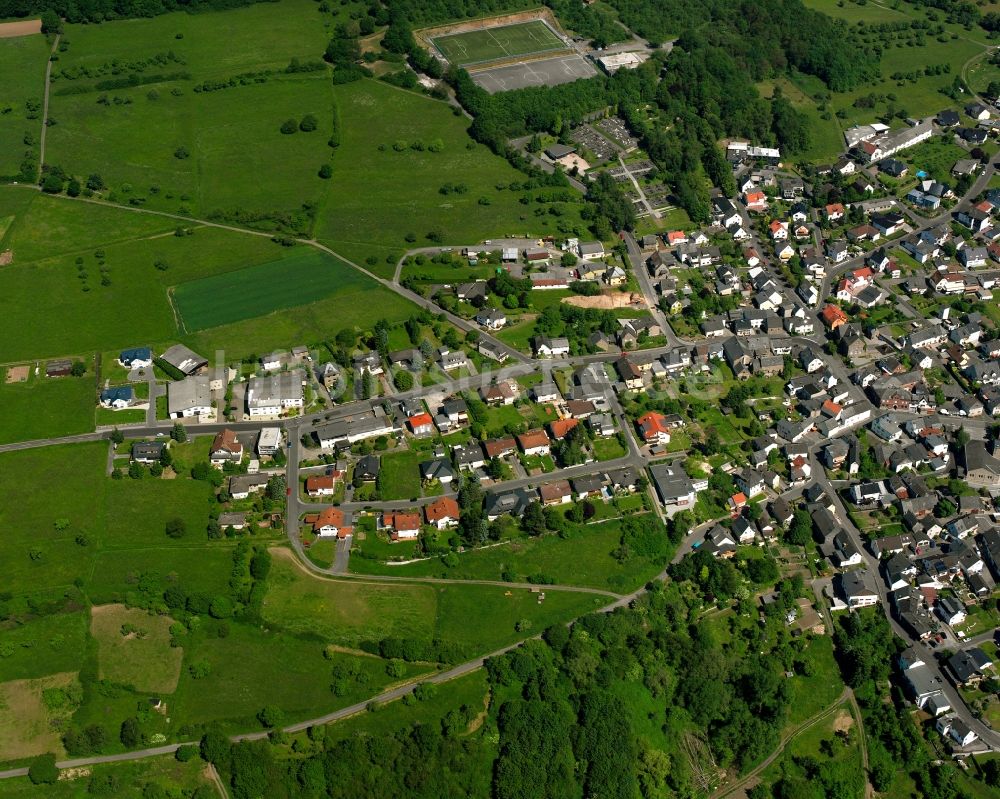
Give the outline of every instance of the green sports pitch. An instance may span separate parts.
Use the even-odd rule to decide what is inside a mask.
[[[487,63],[508,58],[530,55],[564,49],[566,45],[544,21],[534,20],[527,22],[494,27],[437,37],[432,40],[434,45],[450,63],[460,66]]]

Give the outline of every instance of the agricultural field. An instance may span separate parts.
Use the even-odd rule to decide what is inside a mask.
[[[15,219],[0,246],[14,249],[14,264],[0,270],[0,292],[12,300],[0,321],[0,361],[43,356],[60,356],[78,349],[116,352],[143,343],[166,344],[178,339],[209,354],[223,348],[231,358],[288,346],[290,341],[316,343],[341,328],[371,323],[370,307],[378,307],[382,316],[395,322],[411,314],[413,305],[359,273],[312,249],[283,247],[264,237],[199,226],[180,236],[159,217],[10,190],[0,191],[0,216],[9,212]],[[216,310],[225,309],[236,279],[229,273],[241,273],[239,297],[212,328],[183,336],[167,292],[176,285],[187,298],[198,325],[210,322],[203,280],[211,290],[227,290],[227,294],[214,296]],[[34,311],[34,298],[44,294],[50,310],[64,322],[54,326]],[[304,283],[326,269],[325,295],[301,290]],[[39,231],[52,230],[55,255],[43,257],[45,242]],[[92,426],[94,397],[91,391],[87,418]],[[268,312],[266,325],[247,319]],[[291,275],[297,276],[298,286],[287,288]],[[94,215],[91,228],[81,210]],[[265,284],[271,275],[274,280],[266,297]],[[330,319],[339,320],[331,332]]]
[[[49,53],[49,45],[40,33],[18,37],[0,38],[0,74],[5,75],[3,96],[0,100],[0,177],[12,177],[20,174],[22,161],[26,156],[33,160],[37,169],[37,144],[41,129],[41,106],[44,89],[44,76]]]
[[[99,25],[67,25],[63,40],[69,43],[54,71],[49,115],[59,123],[49,131],[46,159],[81,177],[99,173],[108,187],[111,199],[179,212],[241,214],[260,220],[297,212],[304,202],[318,200],[326,187],[315,173],[330,155],[327,143],[333,128],[332,92],[327,70],[284,74],[292,59],[316,63],[322,55],[333,19],[304,0],[284,0],[281,12],[269,5],[216,13],[210,25],[183,13]],[[299,120],[311,114],[317,123],[312,131],[283,134],[279,129],[287,119]],[[113,78],[112,61],[127,63],[141,82],[137,87]],[[205,82],[222,83],[242,76],[235,84],[196,92]]]
[[[95,406],[97,399],[96,385],[93,370],[93,359],[87,358],[89,372],[81,377],[70,376],[49,378],[44,375],[45,361],[13,366],[27,366],[29,374],[25,382],[7,382],[8,366],[0,366],[0,444],[12,442],[78,434],[94,430]],[[35,373],[36,363],[40,364],[39,373]]]
[[[499,26],[432,38],[434,45],[448,61],[458,66],[466,66],[504,59],[562,49],[566,46],[543,20],[532,21]]]
[[[121,684],[130,685],[137,691],[164,694],[173,693],[178,683],[183,655],[183,648],[171,646],[169,629],[174,620],[166,616],[153,615],[141,609],[112,604],[92,607],[91,635],[97,641],[99,677]]]
[[[181,284],[173,289],[173,298],[185,332],[193,332],[267,315],[275,311],[308,304],[336,293],[338,300],[347,306],[368,304],[362,294],[373,286],[370,279],[334,258],[313,248],[299,247],[278,260]]]
[[[334,87],[341,126],[341,143],[332,156],[333,175],[326,198],[317,214],[316,237],[336,252],[387,278],[393,274],[397,260],[404,250],[434,243],[426,236],[430,232],[447,244],[470,244],[509,233],[555,234],[586,229],[579,216],[582,205],[576,200],[555,204],[561,215],[548,213],[552,204],[538,205],[538,211],[520,203],[520,193],[505,188],[513,182],[521,183],[523,176],[484,146],[473,142],[467,135],[468,119],[453,115],[446,104],[370,79]],[[441,193],[446,184],[464,186],[460,192]]]

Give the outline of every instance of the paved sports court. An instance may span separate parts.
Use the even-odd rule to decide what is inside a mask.
[[[490,93],[513,90],[534,86],[552,86],[594,76],[596,72],[595,67],[579,55],[571,55],[488,69],[472,71],[471,76],[476,83]]]

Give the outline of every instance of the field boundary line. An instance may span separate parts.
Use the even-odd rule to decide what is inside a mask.
[[[168,303],[174,318],[175,324],[179,332],[186,335],[188,331],[187,331],[182,317],[174,301],[174,291],[175,287],[171,286],[167,290]]]

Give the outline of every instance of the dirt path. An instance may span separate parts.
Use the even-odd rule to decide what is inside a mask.
[[[831,705],[798,725],[782,737],[778,747],[760,764],[734,784],[720,788],[712,794],[711,799],[721,799],[749,786],[762,773],[781,755],[789,742],[801,732],[834,713],[843,702],[851,698],[852,694],[846,686],[843,691]]]
[[[40,137],[40,144],[39,167],[40,173],[45,161],[46,135],[47,131],[51,81],[52,59],[50,58],[46,64],[44,95],[43,100],[42,126]],[[61,37],[58,33],[54,38],[51,53],[55,55]]]
[[[268,549],[273,554],[291,562],[300,570],[313,578],[335,582],[350,582],[356,584],[381,585],[388,583],[418,584],[484,585],[510,589],[540,591],[560,591],[593,594],[619,600],[623,595],[610,591],[582,586],[559,585],[507,582],[499,580],[442,578],[359,574],[321,575],[309,570],[293,552],[285,547],[276,546]]]
[[[228,792],[217,771],[213,764],[207,764],[205,771],[206,776],[212,781],[221,798],[224,799],[229,799]]]
[[[862,759],[862,765],[865,776],[865,795],[866,799],[871,799],[874,793],[873,786],[868,778],[869,760],[868,751],[863,721],[863,717],[855,696],[853,690],[848,690],[848,698],[854,713],[858,732]]]

